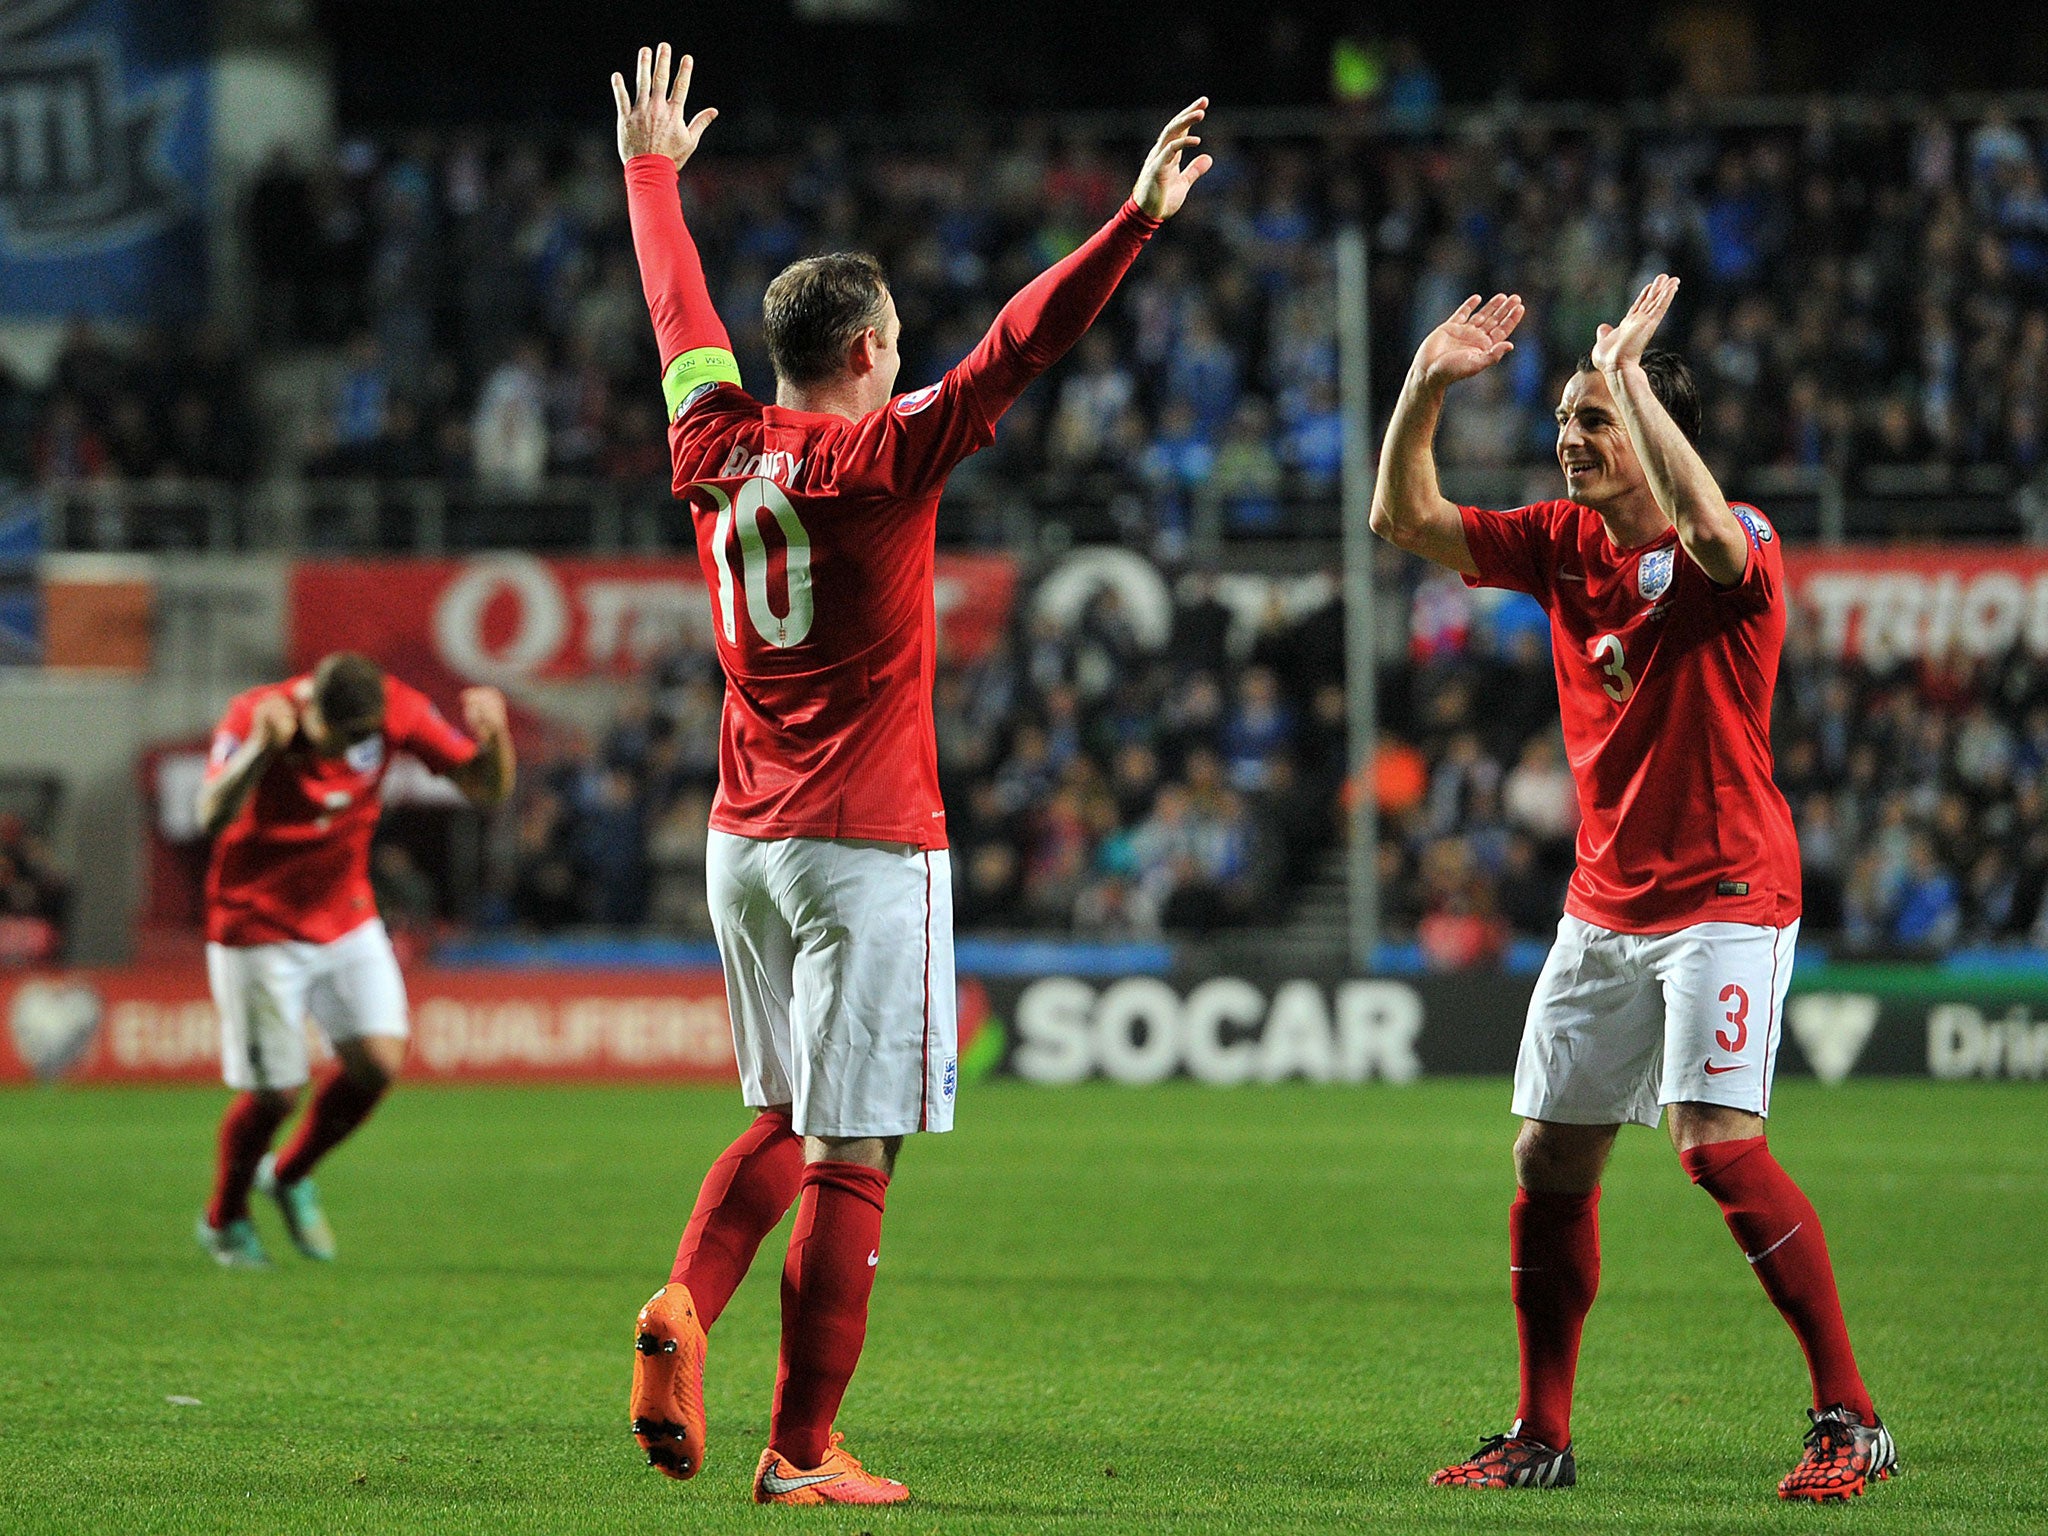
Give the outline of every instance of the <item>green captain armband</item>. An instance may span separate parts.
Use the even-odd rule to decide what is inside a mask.
[[[734,354],[722,348],[702,347],[685,351],[674,358],[667,367],[662,380],[669,421],[673,422],[693,394],[707,385],[720,382],[740,385],[741,379]]]

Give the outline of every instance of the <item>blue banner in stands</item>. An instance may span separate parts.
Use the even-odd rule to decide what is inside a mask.
[[[206,207],[209,175],[210,25],[208,0],[0,0],[0,318],[170,318],[198,311],[206,296]]]

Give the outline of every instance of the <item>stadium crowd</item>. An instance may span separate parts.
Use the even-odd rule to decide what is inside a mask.
[[[1099,592],[1071,628],[1047,618],[1020,619],[1008,643],[972,666],[942,661],[935,702],[940,772],[954,852],[955,905],[963,926],[1120,932],[1201,931],[1274,917],[1276,897],[1313,876],[1320,851],[1333,845],[1344,750],[1340,652],[1326,642],[1338,620],[1332,583],[1305,610],[1248,626],[1218,597],[1206,576],[1185,579],[1168,646],[1148,650],[1113,589]],[[691,651],[660,665],[600,739],[571,733],[529,758],[510,831],[501,914],[522,925],[641,924],[704,931],[704,832],[716,771],[719,682],[710,656]]]
[[[1810,615],[1795,609],[1779,679],[1773,729],[1778,781],[1793,809],[1803,858],[1804,934],[1854,954],[1931,954],[1961,946],[2048,945],[2048,670],[2024,647],[1982,660],[1955,649],[1935,659],[1874,665],[1821,652]],[[1378,774],[1385,823],[1382,856],[1396,929],[1415,931],[1433,963],[1453,966],[1492,957],[1513,936],[1541,938],[1553,931],[1569,871],[1578,811],[1558,732],[1546,629],[1534,603],[1518,596],[1468,595],[1456,580],[1424,575],[1414,589],[1410,667],[1388,677],[1408,690]]]
[[[1710,458],[1736,485],[1756,465],[1996,465],[2023,479],[2042,469],[2048,337],[2048,203],[2041,142],[1994,106],[1980,120],[1849,118],[1819,99],[1800,126],[1709,128],[1682,94],[1646,129],[1609,115],[1567,132],[1534,113],[1497,112],[1444,131],[1433,108],[1395,117],[1376,139],[1232,141],[1222,122],[1210,192],[1137,271],[1103,327],[1007,420],[998,445],[955,480],[960,505],[1025,500],[1085,537],[1121,535],[1171,551],[1201,518],[1244,535],[1324,530],[1339,461],[1330,229],[1363,210],[1373,241],[1378,386],[1394,389],[1415,340],[1470,291],[1517,288],[1531,307],[1512,362],[1454,395],[1442,431],[1449,465],[1500,470],[1547,461],[1556,379],[1651,269],[1687,276],[1672,337],[1704,373]],[[607,140],[463,134],[344,144],[317,166],[279,158],[255,181],[242,222],[254,311],[248,341],[267,357],[311,348],[329,360],[318,410],[290,441],[255,430],[245,353],[219,328],[119,342],[78,326],[47,389],[0,378],[0,474],[18,479],[246,477],[267,466],[376,477],[440,476],[513,496],[557,475],[657,487],[665,469],[662,421],[615,158]],[[767,389],[758,296],[779,265],[802,251],[857,245],[882,255],[906,326],[906,382],[932,377],[967,350],[1008,292],[1082,238],[1127,191],[1126,146],[1029,126],[999,143],[970,139],[933,153],[853,147],[828,128],[792,153],[709,153],[686,176],[693,225],[748,380]]]
[[[1503,111],[1445,130],[1433,110],[1414,112],[1376,139],[1209,141],[1220,162],[1206,195],[1139,265],[1102,324],[954,478],[948,538],[1018,527],[978,511],[1025,504],[1078,539],[1119,539],[1176,561],[1204,520],[1240,536],[1328,531],[1340,456],[1330,230],[1363,211],[1372,244],[1377,384],[1392,391],[1416,339],[1469,292],[1512,286],[1531,307],[1510,362],[1451,394],[1439,445],[1448,467],[1503,473],[1528,496],[1554,494],[1550,410],[1558,377],[1649,269],[1686,275],[1672,338],[1702,374],[1707,455],[1733,492],[1757,466],[1991,466],[2015,483],[2048,470],[2048,144],[1993,106],[1979,119],[1855,117],[1819,100],[1797,126],[1711,127],[1678,95],[1648,128],[1597,115],[1578,129]],[[242,220],[253,312],[245,337],[219,325],[120,337],[76,325],[43,388],[0,375],[0,482],[245,480],[277,470],[390,479],[436,477],[518,497],[553,477],[594,478],[661,502],[668,467],[652,348],[609,142],[463,133],[345,144],[316,166],[277,159],[256,182]],[[1109,598],[1068,631],[1026,625],[988,662],[942,667],[936,707],[964,925],[1113,931],[1202,930],[1275,915],[1339,841],[1344,785],[1335,608],[1236,627],[1203,576],[1182,578],[1171,646],[1147,652]],[[1807,931],[1873,949],[2048,937],[2048,684],[2018,659],[1974,674],[1956,661],[1877,676],[1819,659],[1794,636],[1781,686],[1780,771],[1799,820],[1809,879]],[[783,261],[819,247],[866,247],[882,255],[905,326],[907,383],[932,377],[969,348],[1008,292],[1083,237],[1127,191],[1125,147],[1030,125],[1013,137],[927,152],[854,147],[827,129],[790,153],[707,153],[684,179],[690,217],[747,380],[767,388],[758,295]],[[1553,926],[1575,822],[1540,617],[1403,565],[1411,655],[1385,675],[1389,740],[1377,769],[1389,920],[1444,965],[1480,960]],[[592,922],[701,930],[703,825],[714,775],[718,684],[708,656],[663,666],[606,733],[557,742],[525,778],[487,916],[542,929]],[[254,404],[257,353],[325,359],[305,431],[283,436]],[[386,883],[419,885],[391,854]]]
[[[1098,935],[1200,932],[1285,921],[1288,901],[1337,871],[1327,860],[1344,838],[1344,714],[1336,592],[1247,622],[1199,572],[1182,578],[1169,643],[1145,648],[1113,593],[1100,594],[1072,626],[1021,618],[1010,642],[976,666],[942,665],[936,698],[941,768],[954,848],[956,903],[963,929],[1045,929]],[[1822,657],[1795,623],[1780,686],[1776,727],[1779,775],[1801,828],[1807,934],[1853,952],[1909,954],[1971,944],[2048,944],[2048,670],[2018,650],[1986,664],[1957,657],[1879,671]],[[1445,969],[1493,962],[1514,938],[1546,938],[1555,928],[1577,828],[1577,801],[1562,751],[1545,619],[1530,600],[1480,593],[1402,562],[1410,609],[1408,654],[1381,674],[1385,738],[1373,779],[1382,817],[1380,859],[1389,932],[1418,939],[1425,961]],[[495,920],[541,930],[594,923],[704,933],[703,838],[716,764],[718,681],[708,658],[691,654],[659,667],[600,739],[568,736],[531,759],[502,852]]]

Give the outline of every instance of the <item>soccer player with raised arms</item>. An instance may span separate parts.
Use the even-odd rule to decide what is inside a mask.
[[[1823,1501],[1850,1498],[1896,1471],[1895,1452],[1855,1364],[1819,1217],[1767,1146],[1764,1131],[1800,912],[1800,872],[1792,816],[1773,780],[1768,723],[1787,617],[1780,543],[1756,509],[1727,501],[1694,446],[1700,403],[1683,359],[1647,348],[1679,285],[1657,276],[1616,326],[1605,325],[1561,394],[1556,449],[1569,498],[1499,513],[1455,505],[1440,493],[1431,445],[1446,389],[1504,359],[1524,307],[1515,295],[1469,300],[1420,344],[1388,426],[1370,520],[1377,534],[1481,584],[1531,593],[1549,612],[1564,734],[1583,818],[1560,930],[1532,996],[1515,1077],[1517,1192],[1510,1215],[1511,1286],[1520,1343],[1520,1405],[1513,1425],[1431,1480],[1440,1486],[1562,1487],[1576,1480],[1570,1409],[1581,1331],[1599,1282],[1598,1204],[1601,1174],[1621,1124],[1657,1125],[1662,1110],[1685,1171],[1718,1202],[1733,1236],[1805,1351],[1814,1393],[1804,1456],[1778,1487],[1781,1498]]]
[[[895,396],[901,326],[880,266],[865,254],[818,255],[792,263],[766,289],[763,331],[777,379],[773,404],[746,393],[679,205],[677,178],[716,112],[685,113],[693,60],[642,48],[634,88],[613,77],[633,237],[662,360],[676,492],[691,512],[726,689],[706,878],[750,1126],[711,1166],[683,1235],[669,1282],[639,1313],[630,1408],[633,1433],[652,1464],[676,1479],[695,1475],[704,1455],[703,1363],[707,1337],[767,1233],[798,1205],[782,1279],[782,1341],[770,1428],[752,1493],[762,1503],[891,1504],[909,1496],[904,1484],[864,1471],[831,1428],[862,1347],[890,1176],[903,1136],[951,1128],[957,1079],[950,881],[933,730],[935,533],[939,498],[952,467],[993,440],[995,422],[1087,330],[1143,246],[1211,165],[1206,154],[1183,164],[1207,100],[1179,112],[1149,150],[1131,198],[1091,239],[1017,293],[970,355],[931,386]]]
[[[214,1194],[196,1229],[201,1246],[224,1266],[261,1268],[269,1262],[247,1211],[252,1185],[277,1201],[293,1244],[309,1259],[332,1260],[335,1242],[308,1174],[369,1116],[403,1066],[408,1024],[403,982],[389,936],[376,911],[368,870],[383,781],[394,753],[410,752],[480,806],[499,804],[511,790],[516,765],[503,694],[489,687],[464,690],[461,703],[468,736],[445,720],[424,695],[354,652],[323,657],[310,674],[246,691],[231,702],[215,732],[197,808],[203,830],[215,835],[206,883],[208,974],[222,1027],[224,1079],[237,1093],[220,1125]],[[311,1015],[338,1055],[289,1145],[273,1159],[267,1149],[310,1075],[303,1021]]]

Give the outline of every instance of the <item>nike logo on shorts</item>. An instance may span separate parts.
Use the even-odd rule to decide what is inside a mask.
[[[1740,1069],[1744,1065],[1740,1062],[1721,1065],[1717,1065],[1710,1061],[1704,1064],[1704,1072],[1709,1075],[1718,1075]]]
[[[878,1249],[871,1252],[867,1260],[868,1267],[877,1267],[879,1259]]]
[[[770,1470],[762,1474],[761,1485],[765,1492],[776,1495],[785,1494],[834,1480],[841,1475],[837,1472],[831,1472],[791,1477],[785,1477]]]

